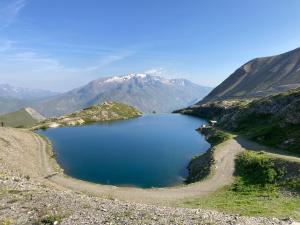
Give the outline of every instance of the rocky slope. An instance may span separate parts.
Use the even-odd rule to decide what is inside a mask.
[[[63,126],[72,126],[95,122],[106,121],[119,120],[133,118],[142,115],[142,113],[133,107],[121,103],[111,102],[104,102],[104,103],[96,105],[91,106],[82,110],[75,112],[71,114],[55,118],[51,118],[44,121],[34,127],[34,129],[51,127],[53,128]]]
[[[222,101],[193,106],[189,108],[177,111],[183,113],[198,116],[203,118],[214,119],[218,121],[218,126],[222,128],[238,132],[253,140],[270,146],[288,150],[298,154],[300,153],[300,88],[299,88],[283,93],[271,96],[252,101],[240,101],[236,100],[230,101]]]
[[[300,47],[294,50],[283,54],[273,56],[253,59],[242,66],[233,73],[200,102],[201,104],[216,101],[232,99],[263,97],[268,95],[286,91],[300,86]]]
[[[170,112],[176,109],[182,108],[195,103],[207,94],[211,89],[207,87],[202,87],[184,79],[167,79],[157,76],[145,74],[131,74],[126,76],[102,78],[91,82],[84,86],[63,94],[36,103],[34,107],[46,116],[57,116],[73,112],[90,106],[94,104],[98,104],[105,101],[113,101],[120,102],[131,105],[146,113],[159,112]]]

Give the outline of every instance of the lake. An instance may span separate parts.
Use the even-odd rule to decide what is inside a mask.
[[[38,133],[45,135],[52,141],[53,146],[58,162],[64,170],[67,175],[79,179],[96,183],[120,186],[134,186],[146,188],[155,187],[166,187],[182,183],[188,172],[186,168],[192,157],[208,150],[210,146],[199,132],[195,131],[200,125],[205,123],[205,121],[194,117],[178,114],[158,114],[156,115],[146,115],[138,118],[127,120],[102,123],[97,123],[83,126],[49,129],[45,131],[39,130]]]

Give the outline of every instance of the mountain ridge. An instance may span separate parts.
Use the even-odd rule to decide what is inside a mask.
[[[198,104],[222,100],[232,99],[253,98],[264,97],[269,95],[287,91],[300,86],[300,48],[293,49],[294,50],[273,56],[261,57],[253,59],[249,61],[236,70],[226,79],[219,85],[215,88],[202,100]]]
[[[49,91],[49,90],[38,89],[34,89],[21,87],[13,86],[9,84],[0,84],[0,97],[9,97],[13,98],[30,100],[35,100],[47,97],[53,96],[58,94],[58,92]]]
[[[169,112],[196,103],[209,92],[211,88],[198,85],[191,82],[185,79],[169,79],[158,76],[146,74],[129,74],[129,75],[100,78],[92,81],[85,85],[62,94],[37,102],[33,107],[47,116],[57,116],[70,113],[105,101],[113,101],[131,105],[146,113],[159,112]]]

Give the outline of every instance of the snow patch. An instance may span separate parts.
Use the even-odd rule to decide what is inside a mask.
[[[122,82],[127,81],[134,78],[144,78],[148,75],[144,74],[128,74],[130,75],[122,76],[116,76],[109,78],[108,79],[104,81],[104,83],[117,82]]]

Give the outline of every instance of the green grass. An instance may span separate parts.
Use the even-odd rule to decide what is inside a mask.
[[[247,151],[237,156],[235,164],[235,168],[236,168],[235,172],[237,176],[242,178],[245,183],[250,184],[257,184],[265,186],[268,184],[278,183],[286,173],[285,169],[282,167],[280,168],[275,165],[275,160],[264,153]]]
[[[208,196],[185,200],[181,205],[182,206],[187,207],[209,209],[214,209],[218,211],[243,215],[248,216],[263,216],[281,218],[286,218],[290,217],[296,220],[300,220],[300,199],[299,195],[286,195],[276,188],[271,186],[272,187],[265,188],[256,185],[250,186],[243,185],[239,184],[239,191],[236,190],[236,184],[225,188],[212,195]]]
[[[2,220],[0,220],[0,225],[12,225],[14,223],[12,219],[6,218]]]
[[[32,129],[43,129],[45,130],[49,128],[50,123],[57,123],[61,126],[69,126],[68,123],[63,121],[65,119],[72,119],[76,118],[73,122],[78,125],[83,124],[91,124],[97,122],[105,121],[107,122],[116,120],[120,120],[132,118],[137,117],[143,115],[140,111],[133,107],[125,104],[114,102],[107,102],[109,103],[104,103],[93,105],[76,112],[61,117],[53,118],[48,119],[43,121]],[[81,123],[75,120],[79,118],[85,122]]]
[[[203,105],[178,111],[179,112],[188,114],[208,119],[219,120],[218,127],[241,134],[247,138],[267,146],[284,150],[287,152],[300,156],[300,125],[298,116],[300,113],[300,88],[298,88],[290,91],[253,100],[226,100]]]
[[[0,123],[3,122],[5,126],[12,127],[22,128],[29,127],[38,122],[37,120],[33,119],[25,109],[24,109],[19,110],[19,111],[3,115],[0,116]]]
[[[106,111],[108,116],[107,121],[114,120],[115,120],[113,113],[117,118],[124,119],[133,118],[141,115],[141,111],[140,113],[136,108],[120,103],[114,102],[107,105],[103,104],[97,105],[92,106],[83,110],[78,113],[71,114],[71,116],[78,117],[78,116],[82,117],[85,122],[87,123],[91,123],[96,122],[92,117],[92,115],[98,112],[102,111]]]
[[[213,134],[214,135],[208,136],[210,137],[206,140],[213,146],[215,146],[226,141],[227,140],[231,138],[231,135],[230,134],[220,130],[214,129]]]
[[[300,125],[286,124],[283,128],[281,125],[281,119],[274,118],[270,115],[249,114],[251,115],[246,115],[238,120],[238,126],[233,130],[241,134],[247,138],[262,144],[273,147],[278,148],[282,148],[290,152],[295,154],[300,155]],[[281,144],[288,140],[292,140],[291,142],[284,145]]]
[[[185,207],[213,209],[224,212],[244,215],[249,216],[262,216],[282,218],[292,217],[293,219],[300,220],[300,174],[294,171],[300,168],[299,164],[295,162],[286,161],[282,159],[274,158],[264,153],[246,151],[238,156],[236,160],[235,177],[235,182],[231,185],[222,189],[211,195],[204,197],[200,197],[186,200],[179,204]],[[290,175],[295,172],[293,176]]]

